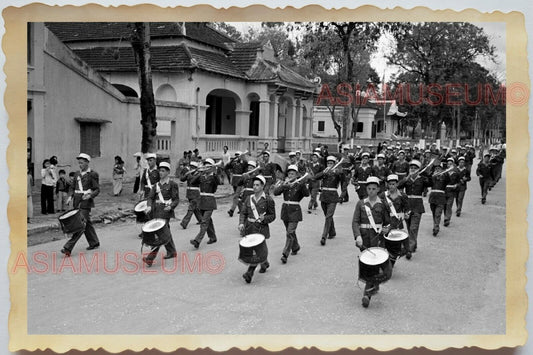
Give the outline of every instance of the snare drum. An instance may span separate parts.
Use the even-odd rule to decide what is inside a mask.
[[[171,240],[171,235],[170,230],[168,225],[164,219],[153,219],[143,224],[142,229],[142,237],[143,235],[142,243],[154,247],[163,245],[167,243]]]
[[[80,209],[75,209],[64,213],[58,217],[58,218],[62,231],[67,234],[76,233],[85,230],[86,223],[81,214]]]
[[[364,250],[359,258],[359,279],[366,282],[377,284],[385,282],[391,278],[392,270],[389,258],[389,254],[386,249],[378,247],[372,247]]]
[[[384,236],[385,247],[392,257],[396,258],[402,255],[402,245],[407,238],[409,237],[408,233],[402,230],[396,229],[392,229],[388,234]]]
[[[136,204],[134,208],[134,212],[136,216],[136,222],[139,223],[144,223],[150,220],[149,216],[145,213],[145,211],[148,206],[147,200],[143,200]]]
[[[250,265],[256,265],[262,263],[266,261],[268,256],[268,251],[264,235],[260,234],[250,234],[242,238],[239,243],[239,248],[240,250],[238,260],[244,263]]]

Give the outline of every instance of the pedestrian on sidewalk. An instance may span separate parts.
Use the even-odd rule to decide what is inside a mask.
[[[117,155],[114,159],[115,159],[115,163],[114,164],[112,178],[113,176],[113,194],[114,196],[118,196],[121,194],[123,186],[123,182],[124,174],[127,172],[124,168],[124,162],[121,157]]]
[[[49,159],[45,159],[42,166],[41,173],[42,180],[41,181],[41,212],[43,215],[55,213],[54,200],[54,189],[57,181],[57,177],[55,169],[55,166],[51,164]]]
[[[59,171],[59,177],[56,184],[56,194],[57,208],[57,212],[65,212],[68,207],[66,202],[68,198],[68,192],[70,187],[66,178],[66,174],[65,170],[61,169]]]
[[[77,158],[80,170],[75,173],[74,178],[74,182],[70,187],[69,192],[70,196],[67,201],[68,205],[73,199],[73,207],[80,209],[81,215],[85,222],[85,228],[79,232],[75,232],[60,251],[66,256],[70,256],[75,245],[80,238],[84,233],[89,245],[86,249],[91,250],[98,248],[100,244],[99,240],[90,218],[91,209],[95,206],[94,199],[100,192],[99,183],[99,174],[91,169],[89,165],[91,158],[88,154],[80,153]]]

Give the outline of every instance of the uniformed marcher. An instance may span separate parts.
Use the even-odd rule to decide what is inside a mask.
[[[481,200],[482,204],[485,204],[488,191],[490,186],[492,182],[491,173],[491,167],[489,162],[490,158],[490,154],[486,152],[483,158],[483,161],[479,162],[476,172],[476,174],[479,178],[479,183],[480,181],[482,199]]]
[[[155,153],[146,153],[145,155],[148,165],[148,167],[143,170],[141,177],[140,184],[140,188],[143,193],[142,194],[141,198],[146,198],[150,192],[154,184],[158,182],[160,178],[156,163],[156,157],[157,157]]]
[[[266,194],[270,194],[271,186],[275,183],[277,178],[276,175],[276,164],[269,161],[271,155],[269,151],[264,151],[262,154],[262,160],[259,164],[260,168],[259,173],[264,176],[266,180],[266,184],[264,190]]]
[[[199,182],[200,188],[200,196],[199,209],[202,216],[199,234],[193,239],[189,241],[195,248],[199,248],[201,242],[206,233],[207,233],[209,239],[206,244],[216,243],[217,239],[212,218],[213,211],[217,209],[217,205],[215,197],[215,193],[220,183],[219,175],[216,172],[216,167],[212,158],[207,158],[204,163],[208,170],[203,172],[195,177],[192,181],[193,184]]]
[[[309,180],[308,187],[310,191],[310,200],[308,206],[308,213],[311,213],[311,210],[315,210],[318,206],[317,198],[318,196],[320,185],[320,181],[313,178]],[[320,162],[320,154],[316,152],[312,156],[312,162],[308,165],[308,169],[312,176],[314,177],[322,171],[324,170],[324,166]]]
[[[171,236],[169,241],[165,244],[166,252],[164,259],[176,258],[177,254],[176,248],[170,231],[169,222],[170,218],[175,218],[174,210],[177,206],[179,202],[179,185],[169,178],[170,170],[170,164],[167,162],[161,162],[159,165],[159,169],[160,181],[153,185],[151,190],[147,198],[148,207],[146,213],[151,214],[152,218],[163,219],[167,222],[163,228],[167,228],[167,233]],[[147,256],[142,259],[148,266],[151,266],[161,246],[157,246],[152,248],[151,252]]]
[[[490,148],[490,152],[491,156],[489,161],[489,163],[490,161],[492,182],[490,187],[489,190],[496,185],[499,181],[501,177],[502,173],[502,169],[504,162],[504,160],[501,153],[499,149],[494,146]]]
[[[446,205],[446,193],[445,191],[449,181],[449,175],[445,173],[441,165],[435,165],[434,173],[431,178],[431,189],[428,201],[429,202],[433,217],[433,236],[437,236],[439,232],[440,228],[440,222],[442,214]]]
[[[390,170],[386,167],[385,162],[385,155],[381,153],[377,155],[377,164],[375,164],[372,168],[372,176],[377,176],[380,180],[380,193],[384,192],[386,189],[386,183],[387,177],[391,174]]]
[[[258,164],[254,161],[250,160],[247,166],[248,171],[245,174],[244,172],[241,180],[239,184],[242,185],[241,194],[239,198],[240,203],[241,207],[245,200],[246,202],[247,197],[254,193],[253,185],[255,176],[259,175],[259,170],[256,170]]]
[[[198,207],[200,196],[200,192],[199,181],[192,183],[193,177],[200,173],[195,170],[199,168],[199,163],[195,161],[191,161],[188,167],[184,167],[180,172],[180,181],[187,181],[186,196],[188,200],[188,209],[186,214],[180,223],[180,226],[184,229],[186,229],[189,223],[192,216],[194,215],[199,223],[201,222],[201,215]]]
[[[324,226],[320,241],[321,245],[326,245],[326,239],[333,239],[336,235],[335,225],[333,218],[337,203],[342,200],[342,196],[346,193],[347,185],[343,175],[342,169],[333,169],[337,161],[334,156],[329,156],[327,160],[328,166],[321,172],[314,176],[315,181],[321,180],[321,196],[320,194],[321,207],[325,216]],[[341,195],[339,198],[338,190],[339,186],[341,189]]]
[[[367,197],[357,202],[354,213],[352,223],[352,228],[356,246],[362,250],[373,247],[379,246],[382,233],[389,233],[390,213],[388,210],[386,202],[382,201],[377,195],[379,190],[379,179],[376,177],[369,177],[366,182]],[[365,286],[362,302],[363,307],[368,307],[371,298],[379,289],[379,284],[375,283],[367,282]]]
[[[407,175],[409,171],[409,165],[405,158],[405,152],[401,149],[398,153],[398,160],[394,162],[391,169],[391,173],[394,174],[398,175],[399,179],[402,179],[407,176]]]
[[[369,164],[369,155],[368,151],[361,154],[362,160],[361,165],[355,169],[354,168],[354,173],[352,179],[352,184],[354,184],[360,201],[361,200],[367,197],[366,187],[366,181],[368,177],[372,176],[372,168]]]
[[[471,179],[470,172],[465,164],[466,159],[464,155],[458,158],[459,167],[458,165],[458,175],[459,173],[458,182],[458,190],[456,200],[456,205],[457,207],[456,212],[456,216],[459,217],[461,216],[463,202],[466,190],[467,190],[467,184]]]
[[[239,197],[243,188],[241,183],[242,175],[247,169],[247,162],[243,154],[238,150],[228,165],[229,168],[232,172],[232,179],[231,183],[234,191],[233,199],[231,208],[227,212],[231,218],[233,216],[234,212],[237,207],[240,209]]]
[[[69,196],[67,200],[67,206],[72,200],[74,209],[80,209],[80,213],[85,222],[85,226],[84,230],[74,233],[61,250],[62,253],[69,257],[75,245],[80,238],[84,233],[89,245],[86,249],[91,250],[98,248],[100,244],[99,240],[90,218],[91,209],[95,206],[94,199],[100,192],[99,185],[99,176],[97,172],[92,170],[89,166],[91,158],[88,154],[80,153],[77,158],[80,170],[75,172],[72,182],[69,189]]]
[[[444,226],[449,226],[452,216],[453,203],[457,197],[459,186],[459,173],[455,165],[455,160],[452,156],[447,159],[447,168],[448,182],[445,189],[446,193],[446,204],[444,214]]]
[[[282,253],[281,262],[286,263],[290,252],[292,251],[292,255],[296,255],[301,248],[296,235],[296,230],[299,222],[303,220],[302,215],[302,211],[300,205],[300,201],[305,197],[309,196],[309,192],[305,181],[296,182],[298,175],[298,167],[295,165],[289,165],[287,169],[288,175],[286,181],[276,186],[274,190],[274,195],[277,196],[283,194],[284,200],[281,211],[281,219],[284,223],[286,230],[286,243]]]
[[[239,229],[242,235],[256,234],[256,233],[264,235],[266,240],[270,238],[269,223],[273,222],[276,217],[274,200],[264,192],[266,185],[266,180],[262,175],[253,176],[253,194],[248,196],[244,202],[242,211],[239,218],[240,220]],[[243,276],[246,282],[250,283],[257,265],[250,265],[247,271]],[[264,274],[270,265],[267,260],[261,264],[259,272]]]

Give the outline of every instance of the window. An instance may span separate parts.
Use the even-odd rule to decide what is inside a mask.
[[[318,132],[324,132],[325,130],[325,121],[318,121]]]
[[[100,136],[101,124],[97,123],[80,122],[80,152],[88,154],[92,157],[101,157],[100,146]]]
[[[384,131],[384,128],[385,124],[384,126],[385,121],[381,120],[378,120],[377,123],[377,132],[381,132]]]
[[[357,132],[363,132],[363,128],[364,126],[363,122],[357,122]]]

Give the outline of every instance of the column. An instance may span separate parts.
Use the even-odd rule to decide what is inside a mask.
[[[269,131],[271,123],[269,119],[270,117],[270,100],[260,100],[259,103],[259,138],[266,140],[270,135]]]
[[[249,120],[251,112],[250,110],[235,110],[236,120],[236,135],[239,136],[249,136]]]

